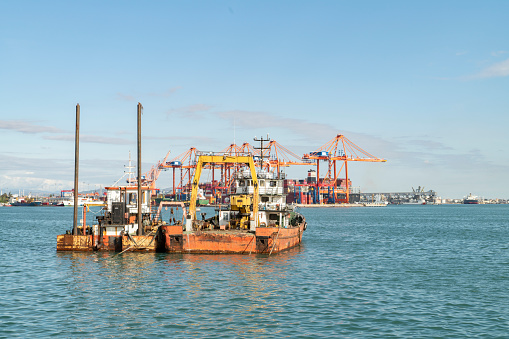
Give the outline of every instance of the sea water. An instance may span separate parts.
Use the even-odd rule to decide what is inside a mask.
[[[391,206],[380,208],[301,208],[309,224],[299,247],[274,255],[207,255],[132,253],[56,253],[56,236],[71,228],[73,208],[60,207],[0,207],[0,338],[62,337],[67,338],[145,338],[166,337],[231,338],[461,338],[470,337],[509,338],[509,205],[445,205],[441,206]]]

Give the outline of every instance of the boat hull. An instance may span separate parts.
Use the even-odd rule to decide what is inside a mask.
[[[480,203],[476,200],[466,200],[462,203],[465,204],[478,204]]]
[[[38,201],[33,201],[35,202],[15,202],[10,205],[12,206],[42,206],[42,202]]]
[[[302,234],[304,230],[305,222],[300,225],[289,228],[265,227],[257,228],[255,233],[244,231],[235,230],[229,231],[212,231],[190,232],[183,232],[181,226],[161,226],[160,240],[158,242],[162,247],[158,249],[163,252],[186,253],[235,253],[239,254],[250,253],[274,253],[283,251],[299,244],[302,240]]]
[[[257,228],[255,233],[240,230],[220,231],[202,231],[184,232],[182,226],[170,225],[160,226],[156,233],[143,236],[134,236],[130,235],[114,236],[80,235],[65,234],[57,236],[57,251],[113,251],[118,252],[133,251],[179,253],[241,254],[262,253],[270,254],[280,252],[298,245],[302,240],[302,235],[306,225],[305,220],[298,225],[290,228],[264,227]]]

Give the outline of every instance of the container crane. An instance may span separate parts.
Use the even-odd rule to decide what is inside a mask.
[[[288,167],[294,165],[304,165],[311,166],[315,165],[314,161],[300,157],[283,146],[276,141],[272,140],[267,145],[268,153],[267,151],[268,156],[267,167],[272,168],[273,171],[277,171],[279,174],[281,167]]]
[[[142,185],[144,185],[149,186],[152,193],[154,193],[156,189],[156,182],[159,176],[161,171],[164,169],[163,164],[165,164],[169,155],[171,151],[168,151],[165,157],[162,162],[160,160],[155,166],[153,165],[149,171],[144,174],[144,179],[142,176]]]
[[[169,161],[166,161],[159,166],[163,169],[172,169],[173,173],[173,194],[175,197],[176,191],[178,188],[182,192],[185,187],[190,188],[192,179],[196,165],[197,154],[198,150],[192,146],[190,149],[174,158]],[[177,187],[175,181],[176,178],[175,171],[180,169],[180,182]],[[184,179],[188,179],[187,180],[184,185]]]
[[[333,202],[336,203],[337,194],[341,193],[345,194],[345,199],[339,199],[340,201],[349,203],[350,193],[348,171],[348,161],[380,162],[386,162],[385,159],[378,158],[367,152],[355,144],[343,135],[339,133],[337,136],[325,144],[317,150],[303,156],[304,159],[316,160],[317,172],[316,190],[317,194],[317,202],[320,203],[320,187],[333,188]],[[328,170],[326,175],[321,181],[319,176],[320,165],[320,161],[327,161],[328,165]],[[339,191],[337,186],[338,177],[343,168],[345,169],[345,186],[344,190],[340,187]],[[342,165],[337,171],[337,161],[343,161]]]
[[[204,168],[212,169],[212,193],[215,199],[216,198],[217,192],[228,193],[232,186],[234,173],[240,170],[246,164],[238,163],[227,163],[207,163]],[[261,153],[246,141],[240,146],[233,144],[229,145],[226,149],[222,150],[219,154],[223,154],[223,156],[235,156],[240,157],[251,156],[255,158]],[[218,168],[221,171],[219,183],[215,181],[214,170]]]

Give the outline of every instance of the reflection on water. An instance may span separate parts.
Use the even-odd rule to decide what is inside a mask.
[[[146,321],[154,328],[162,327],[186,335],[201,333],[208,328],[215,328],[218,321],[233,336],[249,333],[269,333],[266,325],[279,323],[278,317],[285,312],[285,295],[292,286],[286,281],[302,250],[297,247],[288,251],[275,255],[217,255],[138,253],[124,253],[120,255],[106,252],[76,253],[57,252],[58,265],[64,268],[68,294],[79,301],[79,313],[103,314],[93,323],[94,330],[111,330],[112,323],[117,329],[134,331]],[[87,334],[90,329],[89,324],[80,322],[76,312],[71,312],[66,319],[76,327],[77,333]]]

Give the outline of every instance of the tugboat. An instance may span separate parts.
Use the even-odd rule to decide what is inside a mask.
[[[57,251],[110,251],[123,252],[128,250],[137,251],[185,253],[276,253],[298,245],[302,240],[302,235],[307,226],[304,216],[297,212],[293,205],[287,205],[283,186],[284,174],[268,172],[260,167],[255,167],[253,155],[240,156],[214,155],[208,154],[199,156],[192,186],[191,197],[187,207],[183,202],[169,202],[161,201],[157,213],[151,213],[151,190],[149,186],[142,186],[142,221],[138,223],[137,202],[137,186],[106,187],[107,195],[104,214],[97,218],[98,224],[86,227],[86,204],[84,207],[83,224],[79,226],[77,234],[70,231],[65,234],[57,236]],[[236,164],[239,169],[234,175],[234,192],[229,198],[229,204],[226,208],[218,207],[214,216],[206,219],[198,220],[196,213],[197,209],[198,185],[202,169],[209,164]],[[180,206],[183,211],[183,219],[167,223],[159,218],[163,206]],[[138,229],[140,224],[142,228],[141,236]]]

